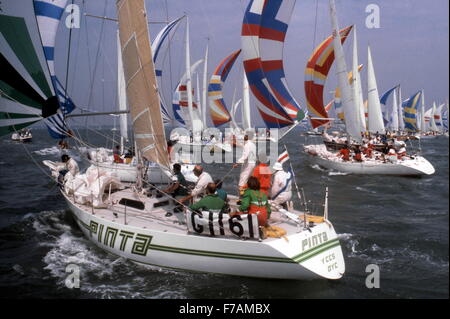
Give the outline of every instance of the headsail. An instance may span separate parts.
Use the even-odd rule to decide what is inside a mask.
[[[130,106],[130,111],[133,127],[135,139],[137,146],[143,157],[149,161],[157,163],[164,167],[169,167],[169,160],[162,117],[156,77],[151,51],[147,19],[147,14],[145,8],[144,0],[119,0],[117,3],[117,9],[119,21],[119,30],[128,101]]]
[[[222,87],[234,63],[242,50],[237,50],[224,59],[217,67],[211,77],[208,87],[208,91],[210,110],[210,114],[214,125],[217,127],[224,124],[229,122],[231,119],[230,113],[229,113],[222,95]]]
[[[323,93],[326,80],[330,69],[334,61],[333,37],[331,35],[319,45],[314,51],[308,61],[305,72],[305,92],[308,110],[313,118],[311,120],[311,124],[313,128],[326,124],[329,120],[314,119],[317,118],[328,118],[328,115],[324,108]],[[353,26],[346,27],[340,31],[341,39],[342,44],[346,40]]]
[[[408,99],[403,102],[404,116],[404,123],[406,131],[415,132],[418,130],[417,117],[418,106],[422,91],[419,91],[416,93]]]
[[[241,34],[243,58],[244,67],[251,91],[259,102],[257,106],[261,116],[268,128],[281,128],[293,124],[294,122],[291,117],[287,114],[283,106],[277,100],[272,92],[268,89],[266,76],[263,70],[261,58],[259,37],[263,31],[261,25],[263,12],[268,1],[260,0],[251,0],[245,12],[244,17]]]

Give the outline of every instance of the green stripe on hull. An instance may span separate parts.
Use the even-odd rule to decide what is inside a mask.
[[[339,241],[337,238],[326,242],[291,258],[285,257],[277,257],[263,256],[239,254],[227,253],[213,251],[197,250],[150,244],[148,249],[151,250],[182,254],[221,258],[245,260],[265,262],[272,262],[287,263],[300,264],[303,262],[339,245]],[[74,215],[81,225],[89,231],[90,227]]]

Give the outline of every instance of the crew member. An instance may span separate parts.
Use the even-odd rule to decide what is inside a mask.
[[[274,171],[275,171],[271,191],[271,198],[274,204],[284,206],[292,197],[292,181],[293,177],[292,173],[284,171],[281,162],[276,162],[273,167]]]
[[[266,194],[260,191],[260,185],[258,179],[252,176],[249,178],[247,183],[248,187],[245,191],[241,201],[241,204],[239,208],[240,211],[239,214],[257,214],[258,222],[259,226],[265,226],[267,223],[267,221],[270,217],[271,210]]]
[[[173,170],[174,174],[172,178],[172,183],[168,188],[164,190],[165,193],[169,193],[170,194],[174,197],[179,196],[183,196],[183,197],[188,195],[187,183],[185,178],[181,171],[181,165],[177,163],[173,165]]]
[[[242,164],[239,182],[239,189],[240,195],[245,190],[247,181],[251,175],[255,166],[256,158],[256,145],[252,142],[253,134],[252,132],[248,132],[244,137],[243,153],[241,157],[233,167],[237,167],[238,164]]]
[[[121,157],[120,146],[118,145],[117,144],[113,152],[114,162],[115,163],[122,163],[124,162],[122,158]]]
[[[206,196],[201,199],[195,203],[189,206],[190,209],[194,211],[200,210],[205,211],[216,212],[218,213],[222,211],[222,210],[225,206],[225,202],[220,198],[218,194],[216,194],[216,187],[214,183],[208,183],[206,189]]]
[[[266,194],[268,197],[271,185],[271,181],[272,173],[269,166],[266,164],[267,160],[267,158],[266,154],[262,152],[263,153],[260,153],[258,157],[257,166],[254,168],[252,176],[257,178],[260,184],[260,190]]]
[[[344,148],[343,148],[339,151],[338,156],[342,157],[343,161],[350,161],[350,151],[348,145],[345,145]]]
[[[203,171],[203,167],[199,165],[196,165],[193,171],[195,176],[199,177],[198,178],[197,182],[194,189],[192,190],[191,194],[181,199],[180,202],[184,202],[193,198],[204,194],[207,186],[209,183],[213,183],[213,179],[209,173]]]

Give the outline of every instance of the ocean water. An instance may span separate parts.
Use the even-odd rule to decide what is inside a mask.
[[[329,187],[329,215],[340,238],[346,263],[346,274],[338,281],[319,280],[313,281],[271,280],[193,273],[140,265],[106,253],[84,238],[73,219],[42,161],[46,159],[57,160],[61,154],[45,130],[34,129],[32,144],[17,144],[4,137],[0,139],[2,154],[0,158],[0,298],[262,298],[448,298],[449,289],[449,139],[442,137],[421,141],[423,155],[437,168],[434,175],[420,178],[348,175],[324,170],[310,162],[302,150],[302,144],[312,142],[295,131],[285,138],[299,186],[303,189],[310,209],[318,213],[323,209],[325,187]],[[65,284],[67,264],[78,264],[81,271],[80,288],[68,289]],[[379,265],[380,272],[380,288],[367,289],[366,284],[366,267],[371,264]],[[219,179],[230,170],[231,164],[206,165],[206,170]],[[237,169],[223,182],[230,193],[236,189],[239,174]],[[104,138],[90,133],[90,142],[105,147]]]

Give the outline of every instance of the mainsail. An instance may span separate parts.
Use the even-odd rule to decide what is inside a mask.
[[[145,4],[143,0],[118,0],[117,7],[119,26],[119,30],[127,94],[129,104],[135,139],[137,146],[143,157],[147,160],[158,164],[164,167],[169,167],[169,160],[163,123],[161,115],[161,108],[155,71],[152,57]]]
[[[436,110],[433,115],[437,130],[438,131],[442,132],[443,131],[442,114],[443,106],[444,108],[445,104],[440,104],[436,109]]]
[[[185,72],[177,85],[173,95],[172,106],[175,120],[180,124],[184,126],[188,126],[191,130],[191,121],[188,110],[187,111],[188,105],[188,98],[186,80],[187,80],[187,76],[186,72]],[[202,58],[191,65],[190,69],[191,73],[195,72],[197,68],[203,61]],[[197,104],[193,102],[193,108],[195,109],[197,108]]]
[[[229,122],[231,119],[230,113],[229,113],[223,98],[222,89],[224,83],[234,63],[242,50],[237,50],[225,58],[217,67],[211,77],[208,87],[208,92],[210,109],[210,113],[213,124],[217,127],[224,124]]]
[[[376,133],[385,134],[385,130],[381,108],[379,96],[373,63],[372,58],[370,47],[368,49],[368,64],[367,68],[368,86],[368,131],[371,133]]]
[[[355,104],[350,86],[348,82],[347,69],[342,43],[338,27],[335,4],[334,0],[330,0],[330,11],[332,23],[333,37],[333,42],[336,61],[336,71],[341,92],[341,101],[345,116],[345,120],[346,130],[350,137],[351,137],[358,142],[361,142],[361,127],[359,110],[355,108]]]
[[[251,91],[259,102],[257,106],[261,116],[268,128],[280,128],[288,126],[294,123],[293,119],[288,115],[283,106],[277,100],[273,92],[270,91],[268,81],[264,72],[261,59],[260,42],[260,34],[265,31],[261,25],[263,14],[268,2],[263,0],[251,0],[245,11],[241,34],[243,59],[244,67]]]

